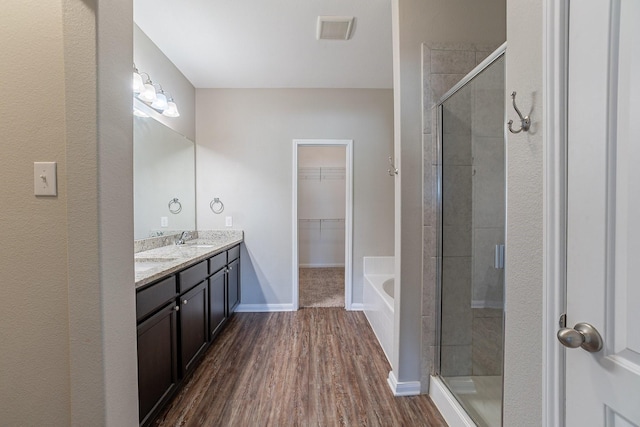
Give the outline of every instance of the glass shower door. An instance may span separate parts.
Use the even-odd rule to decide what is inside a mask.
[[[440,104],[441,201],[440,294],[440,376],[473,420],[480,426],[501,426],[502,405],[505,207],[504,104],[504,55],[502,55]]]

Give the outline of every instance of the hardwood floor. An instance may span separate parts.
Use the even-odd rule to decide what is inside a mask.
[[[153,425],[161,426],[447,426],[428,396],[394,397],[385,381],[390,367],[363,313],[346,311],[342,308],[306,308],[295,312],[271,313],[237,313],[207,352],[202,363],[180,393],[170,403]]]

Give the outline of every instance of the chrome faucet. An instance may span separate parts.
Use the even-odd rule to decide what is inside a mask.
[[[191,237],[190,233],[188,231],[184,231],[180,234],[182,235],[176,240],[175,244],[178,245],[183,245],[185,244],[185,240],[190,239]]]

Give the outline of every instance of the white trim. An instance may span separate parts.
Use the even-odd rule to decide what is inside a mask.
[[[340,264],[336,263],[326,263],[324,264],[299,264],[300,269],[301,268],[330,268],[345,267],[344,263]]]
[[[245,304],[241,303],[236,308],[235,312],[282,312],[295,311],[293,304]]]
[[[345,183],[346,187],[345,196],[345,274],[345,310],[352,310],[352,287],[353,253],[352,255],[353,239],[353,140],[321,139],[293,139],[292,195],[292,245],[293,249],[292,276],[292,290],[293,310],[299,310],[299,289],[298,270],[299,266],[298,243],[298,215],[297,211],[298,195],[298,146],[345,146]]]
[[[364,304],[362,303],[351,303],[350,308],[349,306],[348,310],[353,311],[364,311]]]
[[[447,423],[451,427],[476,427],[476,425],[441,380],[441,379],[435,376],[431,376],[430,379],[429,395],[435,405]]]
[[[421,385],[420,381],[398,382],[394,372],[390,370],[387,381],[395,397],[396,396],[413,396],[421,394]]]
[[[544,425],[563,426],[565,419],[565,369],[564,352],[556,337],[559,317],[565,311],[566,301],[566,138],[568,43],[568,14],[569,0],[544,0],[543,59],[543,105],[545,129],[543,148],[544,152],[544,211],[543,236],[544,242],[543,326],[543,337],[542,341],[543,363],[542,417]]]

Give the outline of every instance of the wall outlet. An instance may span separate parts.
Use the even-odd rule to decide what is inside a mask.
[[[168,227],[168,217],[161,217],[161,227]]]
[[[232,227],[233,223],[233,221],[232,216],[226,216],[225,219],[225,226],[230,227]]]

